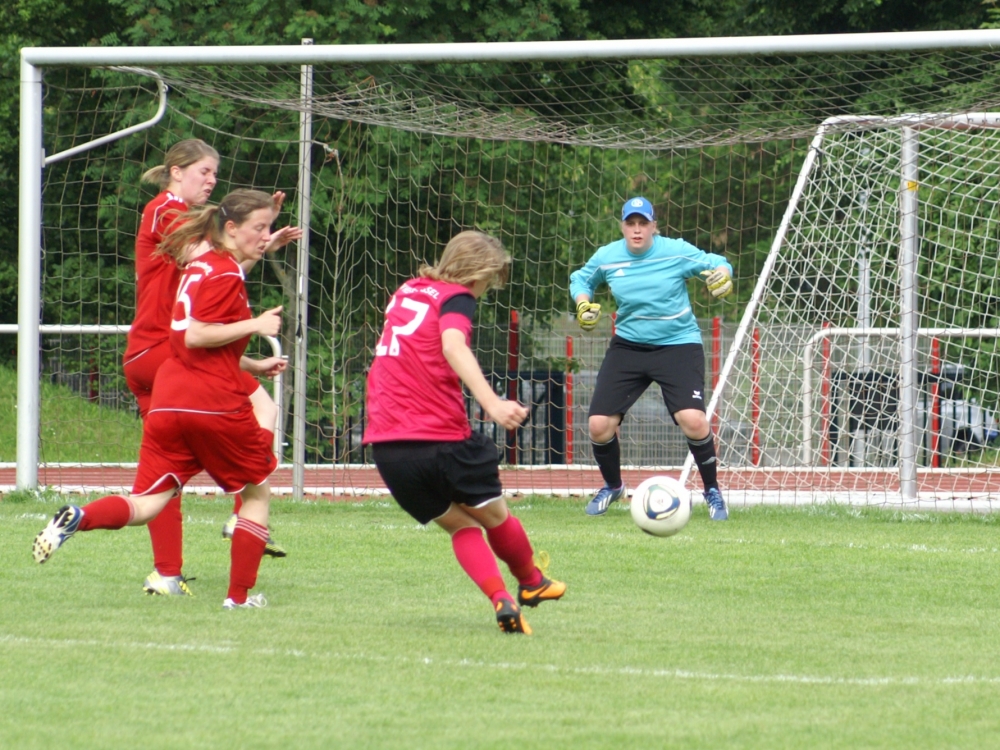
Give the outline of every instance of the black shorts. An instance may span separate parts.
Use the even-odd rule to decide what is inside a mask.
[[[624,415],[654,381],[660,386],[664,402],[672,417],[678,411],[695,408],[705,413],[704,374],[704,351],[701,344],[685,344],[658,346],[638,344],[613,336],[599,371],[589,411],[589,416],[603,416]]]
[[[486,435],[474,432],[467,440],[456,442],[401,441],[372,444],[372,454],[379,472],[397,503],[419,523],[426,524],[448,512],[451,502],[476,508],[502,496],[502,487],[499,476],[499,452],[494,442]]]

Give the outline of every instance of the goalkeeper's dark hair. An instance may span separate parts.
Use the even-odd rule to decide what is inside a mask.
[[[207,157],[213,158],[218,162],[220,158],[217,150],[201,139],[186,139],[176,143],[167,151],[164,157],[164,164],[148,169],[141,177],[142,181],[158,185],[162,191],[170,184],[170,170],[174,167],[185,168]]]
[[[216,249],[224,250],[225,246],[224,226],[231,220],[238,227],[248,220],[252,213],[261,209],[274,209],[273,197],[261,191],[245,189],[238,189],[227,194],[218,205],[197,206],[184,213],[180,213],[167,230],[164,238],[158,247],[158,252],[171,257],[179,262],[183,261],[191,245],[207,239]]]
[[[492,288],[501,288],[506,284],[512,259],[498,239],[479,231],[467,230],[456,235],[450,240],[436,265],[432,266],[423,264],[418,271],[418,275],[422,277],[459,284],[470,287],[477,281],[489,281]]]

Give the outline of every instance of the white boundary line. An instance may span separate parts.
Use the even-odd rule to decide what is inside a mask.
[[[92,640],[33,638],[5,634],[0,636],[0,646],[19,646],[49,648],[100,648],[108,650],[127,650],[222,654],[249,656],[275,656],[314,660],[381,662],[449,669],[462,668],[537,672],[542,671],[553,674],[612,676],[757,684],[789,684],[873,687],[892,686],[938,686],[1000,684],[1000,676],[967,675],[932,678],[922,677],[842,677],[815,675],[773,674],[744,675],[732,673],[699,672],[676,668],[641,668],[637,667],[573,666],[519,662],[487,661],[476,659],[441,659],[429,657],[390,657],[361,653],[329,652],[311,653],[296,649],[245,648],[237,644],[218,644],[135,642],[112,642]]]

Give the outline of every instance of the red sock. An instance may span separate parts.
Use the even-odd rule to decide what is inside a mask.
[[[236,493],[234,496],[234,504],[232,514],[238,514],[242,506],[242,497],[240,493]]]
[[[162,576],[181,576],[183,561],[183,526],[180,496],[175,496],[167,504],[159,514],[147,524],[152,545],[155,569]]]
[[[493,554],[484,540],[480,529],[476,527],[468,527],[459,530],[452,535],[452,543],[455,556],[462,568],[482,591],[495,604],[499,598],[512,599],[506,588]]]
[[[249,590],[254,587],[268,536],[268,528],[241,517],[237,521],[232,540],[230,581],[227,597],[240,605],[247,600]]]
[[[82,507],[83,515],[78,528],[79,531],[87,531],[101,529],[115,530],[127,526],[134,516],[134,506],[126,497],[114,495],[101,498]]]
[[[542,574],[534,563],[532,547],[520,521],[512,515],[508,515],[507,519],[499,525],[486,531],[489,544],[496,555],[507,564],[511,572],[518,580],[521,585],[532,587],[541,584]]]

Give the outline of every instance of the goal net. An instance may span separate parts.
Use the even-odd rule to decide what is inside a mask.
[[[168,86],[165,115],[149,128],[47,165],[44,170],[40,454],[39,483],[62,488],[129,486],[142,428],[120,371],[125,327],[134,313],[133,243],[142,207],[156,192],[138,179],[178,139],[198,136],[222,155],[215,201],[237,186],[288,193],[279,223],[309,226],[308,253],[293,245],[267,258],[248,279],[255,308],[285,304],[285,325],[277,343],[293,365],[276,389],[282,405],[283,467],[274,483],[281,492],[351,494],[383,491],[363,446],[365,374],[388,296],[424,262],[432,262],[455,231],[474,227],[497,235],[515,258],[510,285],[479,302],[475,351],[496,390],[531,407],[529,420],[515,433],[496,431],[470,402],[470,419],[502,449],[507,491],[583,495],[600,486],[586,428],[590,395],[614,322],[608,315],[594,332],[582,333],[572,317],[567,278],[600,246],[621,237],[617,215],[625,198],[644,194],[657,208],[660,231],[730,259],[738,293],[718,303],[694,280],[688,289],[704,334],[707,385],[721,462],[721,483],[731,502],[852,502],[989,497],[999,392],[993,358],[997,309],[995,131],[987,127],[933,127],[945,117],[1000,109],[996,52],[974,49],[828,54],[719,55],[585,61],[389,63],[290,65],[157,65],[154,70],[76,65],[44,68],[43,134],[46,154],[55,154],[153,117],[159,105],[158,79]],[[688,450],[654,386],[632,409],[623,423],[623,462],[630,487],[652,472],[681,473]],[[900,316],[902,125],[917,133],[917,240],[912,295],[919,319]],[[919,499],[900,485],[900,415],[914,445]],[[309,115],[308,196],[299,194],[303,112]],[[910,369],[900,342],[916,342]]]

